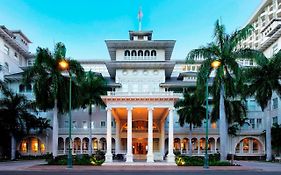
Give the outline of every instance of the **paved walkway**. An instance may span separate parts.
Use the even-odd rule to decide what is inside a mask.
[[[0,171],[18,170],[22,170],[25,169],[35,166],[45,164],[47,163],[43,160],[22,160],[20,161],[14,161],[0,162]]]
[[[280,172],[281,172],[281,163],[276,163],[266,162],[250,161],[237,161],[235,162],[241,165],[241,166],[246,167],[256,168],[262,171],[275,172],[273,171]]]
[[[212,166],[207,169],[202,168],[204,167],[198,166],[194,166],[180,167],[173,165],[157,163],[148,164],[146,163],[137,162],[129,164],[121,163],[109,164],[105,164],[102,166],[79,166],[75,165],[71,170],[78,171],[84,170],[87,171],[95,170],[104,171],[145,171],[143,170],[150,171],[198,171],[211,170],[226,171],[224,170],[231,171],[252,171],[277,172],[281,172],[281,163],[256,162],[254,161],[235,161],[242,166]],[[0,162],[0,171],[59,171],[63,171],[70,170],[65,167],[67,166],[45,165],[43,165],[47,163],[42,160],[27,160],[23,161],[18,161]]]

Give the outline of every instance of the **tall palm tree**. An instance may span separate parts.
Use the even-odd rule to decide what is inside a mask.
[[[183,94],[184,98],[177,101],[175,105],[175,108],[179,108],[177,110],[177,112],[179,116],[179,122],[181,127],[182,127],[186,124],[185,123],[189,124],[189,154],[191,157],[192,153],[192,130],[193,126],[198,126],[199,128],[202,124],[202,121],[205,117],[206,113],[206,109],[204,106],[204,100],[202,100],[196,95],[198,94],[193,94],[189,92],[186,92]]]
[[[257,102],[260,106],[263,112],[267,109],[266,124],[266,160],[269,161],[272,159],[271,136],[271,118],[270,114],[271,106],[271,99],[274,92],[281,96],[281,86],[280,82],[281,76],[281,50],[271,58],[267,58],[262,54],[258,52],[250,52],[256,59],[257,66],[249,68],[245,68],[244,76],[247,77],[249,85],[248,90],[248,95],[254,96]]]
[[[42,48],[38,47],[35,62],[33,66],[28,69],[24,72],[24,82],[34,82],[34,92],[38,108],[45,111],[53,109],[53,135],[52,148],[53,156],[56,157],[57,156],[58,136],[58,113],[63,113],[68,111],[68,98],[69,87],[68,89],[69,78],[64,76],[58,66],[59,62],[63,59],[65,59],[66,53],[66,49],[63,43],[58,42],[55,46],[55,50],[53,54],[46,48]],[[78,62],[74,60],[68,60],[70,66],[69,70],[74,77],[76,77],[75,80],[80,80],[84,73],[82,66]],[[76,81],[72,85],[72,98],[76,98],[80,96],[78,94],[79,92],[77,86],[78,86]],[[74,108],[79,106],[79,100],[72,100],[72,107]]]
[[[0,128],[1,134],[5,135],[5,133],[10,135],[11,141],[11,160],[14,160],[16,155],[16,136],[20,137],[18,136],[25,134],[25,132],[28,126],[27,124],[30,120],[30,118],[35,119],[37,118],[29,111],[33,110],[31,106],[32,101],[28,101],[24,95],[14,93],[13,91],[8,88],[5,84],[1,82],[1,91],[3,96],[0,100]]]
[[[220,24],[218,19],[215,24],[214,35],[214,41],[210,43],[206,46],[195,49],[190,52],[187,57],[187,61],[193,60],[198,57],[202,57],[205,58],[201,66],[197,79],[197,86],[200,91],[204,90],[206,85],[206,80],[210,74],[213,69],[211,63],[216,60],[221,62],[220,66],[216,69],[214,81],[212,87],[212,95],[218,99],[216,99],[219,103],[219,117],[220,123],[219,127],[221,146],[220,145],[221,160],[226,160],[227,152],[226,148],[227,146],[227,121],[226,116],[225,105],[224,100],[229,98],[234,99],[236,96],[238,85],[236,79],[240,77],[241,73],[239,66],[237,62],[238,59],[246,57],[247,51],[244,49],[238,49],[241,40],[247,38],[251,32],[253,28],[251,26],[247,26],[241,30],[237,30],[231,34],[226,33],[224,25]]]
[[[88,129],[89,127],[89,153],[91,156],[92,152],[92,129],[91,125],[92,121],[92,105],[99,106],[101,105],[104,106],[104,104],[101,98],[101,95],[104,95],[106,92],[106,82],[102,76],[101,75],[91,71],[85,73],[85,76],[82,82],[81,87],[83,90],[83,106],[88,108],[89,120]]]

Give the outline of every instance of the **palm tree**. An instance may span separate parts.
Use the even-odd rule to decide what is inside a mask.
[[[58,136],[58,118],[57,120],[58,113],[65,113],[68,109],[68,94],[69,90],[68,85],[69,81],[67,77],[63,76],[62,72],[58,67],[59,62],[63,59],[65,59],[66,49],[63,43],[57,43],[55,46],[55,50],[53,54],[47,49],[38,47],[35,62],[33,66],[28,69],[24,72],[24,82],[34,82],[34,92],[38,108],[45,111],[53,109],[53,135],[52,148],[53,156],[56,157],[57,156]],[[69,71],[71,71],[71,74],[76,77],[75,80],[80,80],[84,73],[82,66],[78,62],[74,60],[68,60],[70,66]],[[79,92],[77,86],[78,86],[76,81],[72,85],[72,98],[78,100],[72,100],[72,107],[74,108],[79,106]]]
[[[190,92],[186,92],[183,94],[184,98],[177,101],[175,105],[175,108],[178,108],[177,112],[179,116],[179,122],[181,127],[183,127],[185,123],[189,124],[189,131],[190,129],[189,136],[189,154],[191,157],[192,153],[192,130],[193,126],[198,126],[199,128],[202,124],[202,121],[205,117],[206,113],[206,109],[203,104],[205,100],[201,100],[197,95],[198,94],[191,94]]]
[[[28,126],[27,124],[30,120],[30,118],[35,119],[36,117],[29,111],[33,110],[31,107],[31,101],[28,101],[24,95],[17,94],[12,91],[13,90],[8,89],[6,85],[2,82],[1,83],[1,89],[3,96],[4,97],[0,99],[0,126],[1,134],[6,135],[4,134],[9,134],[11,139],[11,160],[14,160],[16,155],[16,138],[14,137],[19,136],[24,134],[27,132],[25,132]]]
[[[271,103],[271,99],[274,92],[281,96],[281,86],[280,82],[281,74],[281,50],[271,58],[266,58],[262,53],[256,52],[250,52],[256,59],[257,66],[249,68],[245,68],[244,76],[247,77],[249,85],[248,90],[248,96],[254,96],[257,102],[260,106],[263,112],[267,108],[266,127],[266,160],[269,161],[272,159],[271,142],[271,118],[270,113]]]
[[[92,152],[92,129],[91,125],[92,121],[92,107],[93,105],[97,106],[101,105],[104,106],[104,104],[101,98],[101,95],[104,95],[106,92],[106,83],[103,77],[99,74],[97,74],[91,71],[87,72],[86,72],[85,76],[82,82],[81,88],[83,89],[83,106],[88,108],[89,120],[89,125],[88,123],[89,131],[89,153],[91,156]]]
[[[237,79],[239,79],[241,72],[237,60],[241,58],[247,57],[247,52],[248,53],[246,49],[238,49],[241,40],[247,38],[251,32],[253,28],[251,26],[247,26],[241,30],[237,30],[231,34],[226,34],[224,25],[220,24],[218,19],[215,24],[214,35],[214,41],[210,43],[206,46],[195,49],[190,52],[187,57],[187,61],[191,61],[196,58],[201,57],[205,58],[201,66],[197,79],[197,86],[199,91],[204,90],[206,85],[206,80],[209,76],[213,69],[211,63],[216,60],[221,63],[219,67],[215,70],[215,76],[214,81],[212,87],[212,94],[215,99],[219,102],[219,117],[220,123],[219,127],[221,146],[220,145],[221,160],[226,160],[227,152],[226,148],[227,146],[227,122],[226,115],[224,99],[234,99],[236,96],[239,88]]]

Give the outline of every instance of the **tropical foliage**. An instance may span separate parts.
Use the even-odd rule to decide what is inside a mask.
[[[36,118],[36,111],[34,107],[34,102],[30,101],[23,95],[15,93],[11,90],[2,82],[0,82],[1,86],[2,97],[0,100],[0,131],[2,135],[9,135],[11,138],[11,159],[15,159],[15,149],[16,139],[19,139],[25,135],[29,134],[31,129],[35,130],[39,129],[40,132],[51,127],[48,120],[44,118]],[[4,138],[5,137],[1,137],[2,143]]]
[[[184,98],[177,101],[175,105],[175,108],[179,108],[177,110],[177,112],[179,116],[179,122],[181,127],[183,127],[186,123],[189,124],[189,131],[190,129],[189,136],[189,153],[191,156],[192,152],[192,144],[191,140],[192,136],[192,130],[193,126],[198,126],[199,128],[202,124],[202,121],[205,117],[206,113],[206,109],[203,104],[205,102],[201,98],[200,99],[196,93],[186,92],[183,94]]]
[[[279,157],[280,156],[281,150],[281,125],[276,124],[275,123],[271,129],[272,137],[272,145],[273,149],[277,150],[276,151],[276,153]]]
[[[100,106],[104,106],[104,104],[101,98],[101,95],[104,95],[106,92],[106,82],[104,78],[101,75],[91,71],[87,72],[86,72],[82,82],[81,85],[81,90],[83,91],[82,104],[83,107],[88,108],[89,120],[89,139],[92,140],[92,132],[91,128],[92,118],[92,108],[93,104],[95,107],[102,105]],[[90,145],[89,153],[91,156],[92,152],[92,148]]]
[[[237,96],[241,90],[242,86],[240,78],[241,78],[241,71],[238,63],[238,59],[245,58],[249,58],[248,55],[249,49],[239,49],[239,45],[242,39],[246,39],[253,30],[252,26],[247,26],[241,30],[237,30],[230,34],[227,34],[226,31],[225,26],[216,21],[214,31],[214,41],[210,43],[205,46],[193,50],[189,53],[187,57],[187,61],[193,60],[196,58],[201,57],[205,58],[202,64],[199,72],[197,77],[197,81],[198,93],[201,93],[203,95],[204,90],[206,86],[206,80],[210,75],[213,69],[211,65],[213,61],[219,61],[220,63],[219,67],[216,68],[211,92],[213,97],[215,114],[219,114],[220,126],[219,130],[220,134],[221,148],[220,147],[221,155],[221,160],[226,160],[227,152],[226,153],[227,137],[227,122],[233,120],[231,115],[226,113],[232,111],[226,109],[226,103],[235,103],[231,106],[236,107],[235,108],[242,105],[237,105],[236,106],[236,102],[229,102],[232,101],[241,101]]]
[[[54,53],[52,53],[46,48],[38,48],[34,65],[25,71],[24,76],[24,82],[28,83],[32,81],[34,84],[34,91],[36,102],[38,108],[45,111],[53,109],[53,138],[57,138],[58,134],[58,118],[57,120],[58,113],[63,113],[69,110],[69,77],[66,77],[62,71],[59,67],[59,62],[63,60],[67,60],[69,64],[68,71],[69,75],[72,75],[72,81],[75,83],[72,83],[72,102],[72,108],[78,108],[82,102],[79,100],[80,94],[78,82],[82,79],[84,75],[84,71],[81,65],[77,61],[70,59],[66,59],[66,53],[66,49],[63,43],[57,43],[55,47]],[[53,155],[57,157],[57,139],[53,139]]]
[[[248,89],[244,92],[248,95],[255,98],[257,102],[260,106],[263,112],[267,108],[267,115],[265,119],[266,121],[266,143],[267,159],[268,161],[272,159],[271,146],[271,118],[270,114],[271,100],[274,92],[281,96],[281,86],[280,82],[281,74],[281,50],[271,58],[266,58],[262,53],[255,51],[249,51],[249,55],[255,58],[257,66],[253,67],[244,69],[244,76],[247,77]]]

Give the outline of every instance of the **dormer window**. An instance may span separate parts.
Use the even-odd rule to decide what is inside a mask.
[[[156,57],[156,51],[154,50],[151,51],[151,56],[154,57]]]

